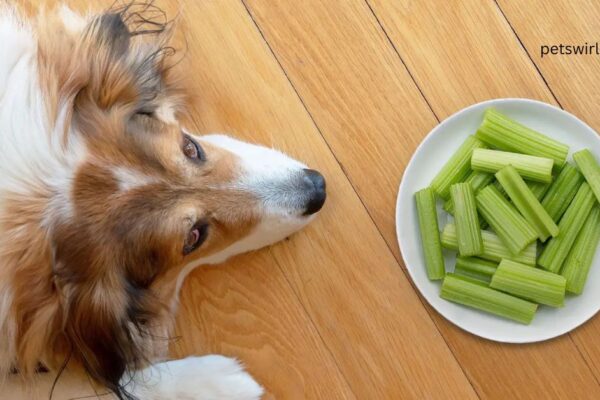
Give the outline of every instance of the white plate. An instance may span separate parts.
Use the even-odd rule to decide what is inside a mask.
[[[405,171],[398,194],[396,212],[396,227],[398,240],[404,261],[416,286],[428,302],[444,317],[464,330],[481,337],[499,342],[522,343],[542,341],[562,335],[574,329],[592,317],[600,308],[600,250],[596,254],[584,292],[579,296],[568,296],[564,307],[559,309],[540,306],[532,323],[528,326],[449,302],[439,297],[440,282],[430,282],[426,275],[418,225],[418,219],[413,194],[428,185],[433,178],[469,134],[473,134],[481,123],[484,110],[489,107],[493,107],[522,123],[559,141],[569,145],[571,153],[587,147],[600,160],[600,141],[597,133],[586,124],[571,114],[553,106],[541,102],[525,99],[497,99],[476,104],[459,111],[442,122],[431,131],[417,149]],[[451,252],[445,252],[446,270],[453,270],[455,255]],[[450,218],[444,212],[440,212],[440,230]]]

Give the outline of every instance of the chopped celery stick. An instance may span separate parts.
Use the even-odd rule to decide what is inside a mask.
[[[539,303],[555,307],[562,307],[564,304],[566,280],[563,276],[508,260],[503,260],[499,265],[491,280],[490,287],[507,293]]]
[[[555,222],[558,222],[575,196],[584,179],[580,172],[575,167],[568,163],[566,163],[556,179],[552,184],[542,201],[542,205]]]
[[[476,194],[483,188],[491,183],[494,179],[494,175],[487,173],[475,171],[471,171],[465,182],[469,183],[473,189],[474,193]],[[451,197],[443,203],[443,209],[450,214],[454,215],[454,203]]]
[[[517,255],[513,255],[500,239],[499,237],[492,232],[485,230],[481,231],[484,247],[483,253],[478,256],[478,257],[495,262],[499,262],[503,259],[510,259],[525,264],[534,266],[536,264],[537,248],[537,241],[530,244],[524,251]],[[452,250],[458,250],[458,239],[456,233],[456,228],[454,224],[447,224],[444,228],[441,237],[442,247]]]
[[[442,279],[445,273],[445,269],[439,232],[436,204],[434,192],[432,188],[428,188],[418,191],[415,195],[420,228],[422,245],[425,258],[425,263],[427,275],[430,280]]]
[[[573,159],[574,159],[590,187],[595,195],[598,202],[600,202],[600,166],[589,149],[584,149],[573,154]]]
[[[547,183],[552,181],[553,159],[545,158],[515,153],[485,149],[474,149],[471,160],[471,168],[474,170],[492,173],[496,172],[508,165],[512,165],[524,179]]]
[[[566,161],[569,149],[567,145],[559,142],[529,128],[515,121],[494,109],[490,108],[485,111],[484,119],[476,134],[477,137],[491,147],[506,151],[516,152],[553,159],[557,167],[561,167]]]
[[[578,236],[564,263],[561,273],[567,280],[566,291],[577,294],[581,294],[582,292],[600,240],[600,205],[596,204],[593,208]]]
[[[559,232],[558,227],[554,221],[541,204],[518,173],[513,166],[508,166],[496,173],[496,178],[502,185],[515,206],[525,218],[534,228],[537,232],[539,238],[542,242],[546,241],[549,236],[556,236]]]
[[[549,189],[552,183],[552,182],[545,183],[541,182],[529,181],[527,185],[536,198],[537,199],[541,201],[542,199]]]
[[[526,324],[531,322],[537,309],[537,304],[515,297],[487,287],[480,283],[475,282],[453,274],[447,274],[443,281],[440,295],[443,299],[471,307],[488,312]]]
[[[480,191],[476,197],[477,207],[482,216],[514,255],[518,254],[530,244],[535,241],[538,235],[534,229],[519,213],[512,204],[510,204],[494,186],[490,185]]]
[[[483,252],[483,245],[473,190],[469,183],[458,183],[451,186],[450,193],[455,205],[455,223],[457,231],[459,253],[464,256],[472,256],[477,255]]]
[[[432,181],[431,186],[435,191],[437,195],[446,200],[450,195],[449,191],[452,184],[464,181],[470,173],[470,166],[473,149],[478,148],[486,147],[483,143],[472,135],[470,135],[443,167]]]
[[[596,201],[595,197],[589,185],[584,182],[578,191],[574,199],[561,219],[559,223],[559,234],[550,240],[542,252],[538,260],[538,265],[551,272],[559,273],[562,265],[570,250],[577,236],[589,215]]]
[[[498,264],[496,263],[479,258],[473,257],[457,257],[454,273],[457,274],[473,278],[483,282],[489,284]]]

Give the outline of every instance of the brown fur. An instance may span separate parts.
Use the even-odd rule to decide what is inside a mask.
[[[82,33],[75,34],[66,30],[55,12],[38,17],[36,27],[39,37],[38,58],[40,81],[46,95],[48,116],[53,126],[60,120],[60,110],[68,110],[63,128],[65,146],[79,134],[88,152],[86,159],[77,169],[69,197],[72,204],[72,216],[48,215],[50,204],[59,195],[41,183],[32,195],[11,194],[5,198],[7,212],[0,216],[0,231],[6,238],[0,242],[0,256],[4,265],[0,272],[0,283],[10,282],[12,306],[0,330],[10,335],[7,350],[0,349],[11,356],[0,368],[17,367],[25,377],[31,377],[40,361],[55,369],[69,356],[82,364],[91,376],[111,389],[121,398],[129,397],[120,384],[121,377],[129,369],[142,367],[149,359],[165,352],[163,339],[168,333],[177,278],[183,266],[196,259],[216,253],[247,234],[257,221],[253,211],[256,200],[246,194],[222,186],[236,178],[238,160],[231,153],[203,144],[208,160],[199,166],[189,161],[182,153],[183,132],[177,122],[160,120],[154,113],[163,104],[181,107],[184,98],[176,71],[168,65],[170,24],[162,21],[143,24],[143,14],[127,6],[108,11],[94,19]],[[206,220],[210,228],[208,239],[198,250],[186,256],[181,252],[189,228],[198,220]],[[116,168],[126,168],[152,179],[150,183],[123,190],[114,172]]]

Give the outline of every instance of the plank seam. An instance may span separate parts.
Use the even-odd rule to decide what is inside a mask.
[[[387,40],[406,70],[415,86],[419,91],[424,101],[425,101],[438,123],[441,122],[438,116],[416,80],[412,72],[406,63],[381,22],[375,12],[368,0],[364,0],[366,4]],[[467,380],[470,384],[477,397],[481,399],[481,396],[470,376],[461,364],[452,348],[444,335],[435,319],[430,315],[432,314],[428,311],[433,322],[441,336]],[[411,278],[407,276],[411,285],[418,294],[419,292]],[[387,240],[384,240],[395,258],[396,257]],[[420,294],[418,296],[426,307],[425,301]],[[402,264],[401,260],[396,259],[399,264]],[[438,312],[434,310],[433,313]]]
[[[294,288],[294,286],[280,264],[276,257],[272,257],[292,290],[302,308],[324,347],[335,364],[340,375],[343,379],[348,389],[353,395],[356,400],[356,393],[355,393],[345,373],[341,368],[337,359],[318,328],[311,314],[306,307],[299,294]],[[245,0],[239,0],[242,4],[260,35],[291,87],[297,97],[310,118],[312,123],[322,138],[325,144],[337,163],[341,166],[340,162],[323,135],[312,115],[308,110],[306,105],[293,84],[286,71],[283,67],[267,40],[264,34],[246,3]],[[363,206],[362,202],[350,180],[346,175],[347,180]],[[269,249],[269,253],[272,254],[271,249]]]
[[[347,180],[356,196],[365,210],[369,218],[377,230],[379,236],[385,244],[395,260],[399,268],[415,291],[419,300],[420,301],[438,333],[473,390],[474,394],[481,400],[481,397],[470,378],[461,365],[451,347],[442,333],[439,327],[429,310],[425,301],[419,293],[414,284],[402,265],[401,261],[397,259],[392,249],[390,244],[383,235],[378,225],[375,221],[369,209],[358,192],[343,165],[331,147],[306,104],[274,51],[252,13],[245,0],[240,0],[257,29],[266,45],[274,58],[309,117],[312,123],[321,136],[325,144],[345,175]],[[431,112],[438,122],[441,122],[428,100],[416,82],[412,74],[409,70],[385,31],[367,1],[365,0],[369,9],[402,63]],[[337,364],[338,362],[312,319],[311,315],[305,307],[295,290],[293,290],[323,343]],[[338,364],[338,369],[344,378],[353,394],[356,396],[344,373]],[[288,279],[287,275],[283,274],[292,288],[294,287]],[[281,267],[276,259],[279,269]]]
[[[554,100],[562,110],[565,110],[563,106],[549,84],[541,70],[531,55],[531,54],[521,39],[513,25],[497,0],[493,0],[502,17],[521,46],[522,49],[544,83],[544,84],[552,96]],[[571,333],[568,333],[569,339],[579,354],[584,363],[588,368],[596,383],[600,386],[600,381],[594,372],[594,370],[588,361],[582,350],[579,346]]]
[[[364,0],[366,4],[378,25],[381,30],[385,36],[389,44],[403,65],[421,96],[431,111],[438,123],[441,122],[440,119],[434,110],[431,104],[414,77],[411,70],[408,67],[400,53],[386,31],[381,22],[377,16],[368,0]]]
[[[548,89],[553,98],[562,110],[564,109],[562,105],[555,94],[544,76],[538,66],[535,62],[511,23],[502,9],[500,5],[497,0],[493,0],[498,10],[518,41],[522,49],[525,53],[536,70],[538,74]]]

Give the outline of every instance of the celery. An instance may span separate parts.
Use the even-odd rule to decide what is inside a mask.
[[[438,221],[435,196],[432,188],[427,188],[419,191],[415,194],[418,215],[420,228],[422,245],[425,258],[425,264],[428,277],[431,280],[443,279],[445,273],[445,269],[441,243],[439,233]]]
[[[494,173],[508,165],[512,165],[519,173],[523,178],[534,181],[547,183],[552,181],[553,160],[548,158],[543,158],[534,156],[487,149],[474,149],[471,160],[471,166],[473,170]]]
[[[499,237],[492,232],[484,230],[481,232],[484,247],[483,252],[478,257],[495,262],[499,262],[503,259],[510,259],[525,264],[532,265],[536,265],[537,247],[537,243],[534,242],[518,255],[513,255],[500,239]],[[458,250],[458,240],[456,232],[456,228],[454,224],[447,224],[444,229],[441,235],[442,247],[452,250]]]
[[[600,239],[600,206],[596,204],[587,219],[565,261],[561,273],[567,280],[567,284],[566,288],[568,292],[580,294],[583,290]]]
[[[505,199],[510,200],[505,190],[500,183],[496,180],[495,180],[492,186],[494,186],[500,193]]]
[[[553,159],[557,167],[561,167],[566,161],[569,149],[567,145],[559,142],[529,128],[515,121],[494,109],[490,108],[485,111],[484,119],[476,134],[477,137],[491,147],[506,151],[516,152]]]
[[[573,159],[574,159],[590,187],[595,195],[598,202],[600,202],[600,166],[589,149],[585,149],[580,151],[573,154]]]
[[[515,206],[525,218],[534,228],[537,232],[540,239],[543,243],[550,236],[555,236],[559,234],[557,225],[538,200],[518,173],[514,167],[509,165],[498,172],[495,176],[504,188]]]
[[[537,234],[533,227],[522,217],[512,204],[508,202],[494,186],[490,185],[480,191],[476,198],[478,210],[485,219],[511,252],[515,255],[519,254],[523,249],[536,240]]]
[[[568,208],[558,225],[560,231],[558,235],[550,240],[539,257],[538,261],[538,265],[551,272],[558,273],[574,242],[590,213],[596,201],[595,197],[589,185],[584,182],[579,189],[573,201]]]
[[[566,280],[563,276],[508,260],[503,260],[499,265],[491,280],[490,287],[526,299],[539,303],[555,307],[562,307],[564,304]]]
[[[453,274],[447,274],[443,281],[440,296],[444,299],[491,313],[526,324],[531,322],[537,309],[537,305],[528,301],[497,291],[480,284]]]
[[[483,188],[491,183],[494,179],[494,175],[487,173],[475,171],[471,171],[465,182],[470,184],[473,189],[475,195]],[[451,197],[443,203],[443,209],[450,214],[454,215],[454,203]]]
[[[488,284],[497,267],[497,263],[474,257],[457,257],[454,273],[457,274],[470,277]]]
[[[459,253],[464,256],[470,256],[477,255],[483,252],[483,245],[473,190],[469,183],[458,183],[451,186],[450,193],[455,205],[455,223],[457,231]]]
[[[449,192],[452,184],[464,181],[470,173],[470,162],[473,149],[485,147],[483,143],[472,135],[471,134],[453,155],[431,182],[431,186],[440,197],[444,199],[448,199],[450,195]]]
[[[545,183],[543,182],[527,181],[527,185],[536,198],[540,201],[542,200],[542,199],[548,191],[552,183],[552,182]]]
[[[558,176],[542,200],[542,205],[555,222],[558,222],[575,196],[583,181],[583,177],[579,171],[575,167],[568,163],[566,163]]]

